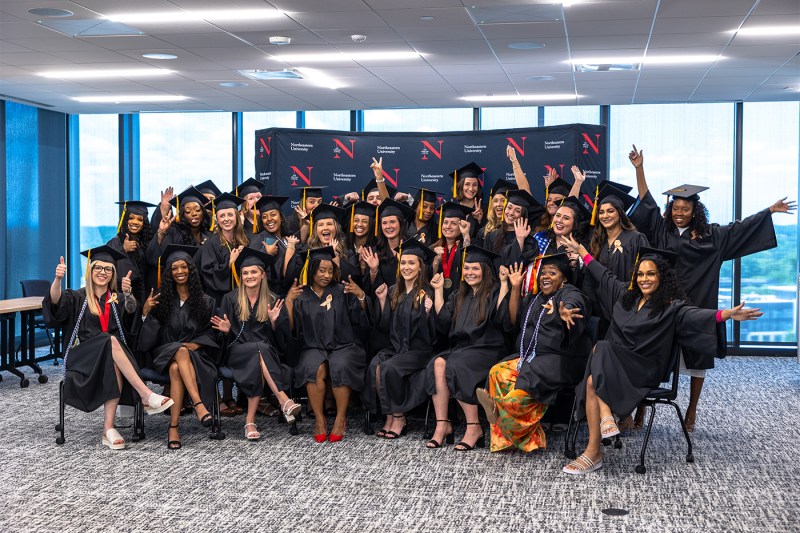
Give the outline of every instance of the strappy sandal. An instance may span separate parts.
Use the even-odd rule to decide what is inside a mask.
[[[171,398],[152,392],[146,400],[142,399],[143,408],[148,415],[156,414],[167,410],[175,403]],[[164,400],[168,400],[165,403]]]
[[[454,446],[454,451],[464,452],[473,450],[476,448],[485,448],[485,434],[482,434],[476,441],[474,445],[471,445],[463,441],[461,441]],[[475,422],[471,423],[467,422],[466,425],[479,425],[480,427],[480,422]]]
[[[561,470],[565,473],[573,475],[583,475],[597,470],[601,468],[603,464],[602,458],[596,462],[595,462],[585,454],[581,454],[579,457],[568,464]]]
[[[388,440],[392,440],[397,439],[407,434],[407,430],[408,426],[406,420],[406,426],[405,424],[399,433],[391,430],[386,430],[383,437]],[[405,418],[405,415],[395,416],[397,415],[391,414],[392,418]]]
[[[200,422],[203,427],[210,427],[212,424],[212,416],[208,411],[203,417],[199,419]],[[203,401],[199,401],[193,404],[193,408],[195,408],[195,413],[197,405],[203,405]]]
[[[125,449],[126,444],[123,438],[119,432],[115,428],[111,428],[102,433],[101,444],[107,447],[112,450],[120,450]]]
[[[261,434],[257,431],[257,427],[255,423],[247,423],[244,425],[245,431],[245,439],[252,441],[256,441],[260,439]],[[248,426],[254,427],[256,429],[249,431],[247,430]]]
[[[180,440],[169,440],[169,438],[168,437],[167,448],[170,450],[177,450],[182,448],[182,444]],[[176,429],[179,427],[176,423],[176,425],[170,425],[167,427]]]
[[[221,403],[220,416],[227,417],[233,417],[237,415],[237,413],[235,408],[236,406],[233,399],[224,399],[220,401],[220,405]]]
[[[690,418],[688,414],[684,420],[687,432],[694,432],[695,429],[696,413]]]
[[[486,389],[482,388],[478,388],[476,391],[476,396],[480,404],[483,408],[486,414],[487,419],[490,424],[495,424],[499,416],[499,410],[494,400]]]
[[[452,425],[451,421],[449,419],[443,420],[438,420],[437,418],[436,423],[445,422],[451,424],[451,428],[450,432],[445,435],[444,440],[445,444],[453,444],[454,440]],[[436,440],[432,438],[426,442],[426,448],[430,449],[442,448],[442,442]]]
[[[613,437],[619,434],[620,432],[619,428],[616,423],[613,416],[607,416],[602,418],[600,422],[601,436],[602,439]]]
[[[294,422],[296,417],[302,410],[302,406],[291,399],[288,399],[281,408],[283,414],[287,423]]]

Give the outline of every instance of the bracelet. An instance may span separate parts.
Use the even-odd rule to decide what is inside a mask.
[[[375,182],[378,183],[383,183],[385,180],[385,178],[383,178],[379,180],[376,179]]]
[[[157,235],[162,237],[166,235],[165,234],[166,232],[159,229],[158,231],[157,229]]]
[[[366,295],[365,292],[363,296],[359,298],[357,296],[357,298],[359,302],[363,302],[365,299]]]

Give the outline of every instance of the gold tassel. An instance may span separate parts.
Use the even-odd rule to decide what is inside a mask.
[[[235,289],[241,285],[241,282],[236,270],[235,264],[231,264],[232,278],[232,289]]]
[[[424,194],[425,190],[421,188],[420,193],[418,212],[418,216],[419,220],[422,220],[423,214],[423,210]]]
[[[442,237],[442,233],[443,213],[443,207],[440,207],[439,213],[438,230],[438,238],[441,239]]]
[[[235,195],[238,197],[239,196],[238,185],[237,185],[235,189]]]
[[[311,249],[307,250],[307,255],[299,277],[300,277],[300,285],[306,285],[308,281],[307,277],[308,275],[308,271],[310,255]]]
[[[180,200],[179,196],[176,196],[176,209],[175,222],[180,222]]]
[[[397,262],[396,279],[399,279],[400,275],[400,262],[402,254],[402,242],[398,247]]]
[[[350,224],[350,233],[354,232],[354,217],[355,203],[353,203],[351,207]],[[363,191],[362,194],[363,196]]]
[[[310,225],[309,234],[309,238],[313,237],[314,229],[313,211],[309,216],[309,227]]]
[[[532,274],[534,278],[533,281],[533,285],[532,289],[531,294],[537,294],[539,289],[538,286],[538,278],[539,270],[541,266],[541,263],[543,256],[540,255],[535,261],[533,267],[533,272]]]
[[[637,252],[636,259],[635,259],[633,272],[630,283],[628,289],[629,290],[633,290],[634,281],[636,277],[636,273],[638,265],[639,259],[639,252]]]
[[[89,249],[87,255],[87,265],[85,277],[88,283],[90,269],[91,265],[91,249]]]
[[[460,279],[462,282],[464,278],[464,267],[466,255],[466,247],[463,247],[462,250],[461,270],[461,274]]]
[[[209,230],[213,232],[214,231],[216,226],[216,222],[215,218],[216,216],[215,205],[215,201],[212,197],[211,204],[212,202],[212,207],[211,224]]]
[[[157,288],[161,289],[161,281],[162,283],[161,276],[162,272],[161,271],[161,257],[159,257],[157,264]]]
[[[376,205],[375,212],[374,232],[374,236],[377,237],[379,233],[379,209]]]
[[[252,233],[255,234],[257,233],[257,211],[254,203],[253,210],[253,224]]]
[[[453,198],[457,198],[457,183],[458,179],[457,174],[457,168],[454,172],[453,190],[452,193]]]
[[[599,198],[599,185],[597,185],[596,188],[594,201],[591,218],[590,225],[595,227],[596,223],[598,210]]]
[[[546,205],[549,199],[549,184],[546,184],[545,197],[545,203]]]
[[[126,213],[126,210],[127,202],[125,201],[123,206],[123,210],[121,215],[120,218],[117,229],[118,234],[121,229]]]
[[[362,188],[361,195],[361,201],[364,201],[365,197],[364,199],[364,192]]]
[[[301,199],[301,209],[305,210],[306,208],[306,188],[303,188]]]

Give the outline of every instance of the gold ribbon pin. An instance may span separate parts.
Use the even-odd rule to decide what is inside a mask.
[[[331,307],[332,301],[332,294],[328,294],[328,295],[324,301],[320,304],[320,307],[325,307],[327,312],[328,311],[329,311]]]

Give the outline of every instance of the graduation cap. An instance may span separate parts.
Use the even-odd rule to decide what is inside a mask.
[[[209,230],[213,231],[216,226],[216,211],[226,209],[236,209],[246,201],[241,198],[226,192],[210,200],[211,208],[211,216],[212,220]]]
[[[453,179],[453,192],[452,197],[457,198],[457,186],[458,180],[470,177],[476,178],[483,173],[483,169],[473,161],[457,169],[453,172],[449,174]]]
[[[442,236],[442,224],[444,218],[457,218],[460,220],[465,220],[472,211],[470,207],[462,205],[456,202],[448,201],[441,205],[439,209],[438,235],[441,240]]]
[[[591,220],[592,214],[586,208],[581,200],[573,196],[568,196],[562,200],[559,207],[564,206],[571,208],[575,214],[575,224]]]
[[[599,184],[601,190],[606,186],[613,186],[618,190],[625,193],[630,193],[633,189],[633,187],[617,182],[609,180],[604,180]]]
[[[566,252],[559,252],[554,254],[544,255],[540,255],[535,258],[533,266],[534,274],[532,277],[532,286],[530,290],[530,294],[537,294],[539,291],[538,278],[542,266],[549,264],[555,265],[562,273],[568,279],[570,274],[569,263],[569,258]]]
[[[89,264],[92,261],[102,261],[116,264],[116,261],[127,258],[125,254],[106,245],[102,245],[100,246],[82,251],[81,255],[87,257]]]
[[[674,269],[676,266],[678,258],[678,254],[670,251],[642,246],[644,247],[639,248],[634,264],[634,268],[628,290],[632,290],[633,288],[638,268],[641,262],[647,259],[661,259],[667,262]]]
[[[311,261],[320,260],[326,260],[333,261],[335,255],[335,251],[332,246],[318,247],[320,248],[308,249],[306,252],[306,256],[305,261],[300,273],[299,283],[302,285],[308,284],[308,270]]]
[[[514,183],[510,181],[500,178],[502,179],[498,179],[492,187],[490,193],[490,197],[493,197],[498,194],[503,194],[507,191],[513,190],[517,190],[519,187]]]
[[[268,196],[263,196],[257,201],[255,205],[258,210],[263,213],[268,211],[275,210],[281,210],[282,206],[289,198],[288,196],[274,196],[270,195]]]
[[[423,202],[431,202],[436,204],[438,196],[444,196],[443,194],[436,191],[425,188],[415,187],[412,186],[409,188],[418,190],[414,197],[414,201],[418,206],[416,215],[421,221],[423,210]]]
[[[259,250],[247,247],[243,249],[234,263],[235,271],[240,272],[244,268],[250,266],[257,266],[265,271],[274,264],[275,260],[274,256]]]
[[[557,194],[562,196],[567,197],[571,191],[572,185],[561,177],[558,177],[551,183],[546,187],[546,202],[549,198],[550,194]]]
[[[351,204],[349,208],[349,223],[348,232],[354,232],[354,218],[356,214],[372,217],[375,222],[377,222],[377,206],[365,201],[359,201]],[[377,223],[374,227],[377,235]]]
[[[216,186],[212,180],[207,180],[199,184],[195,185],[195,188],[205,195],[207,194],[211,195],[215,198],[219,197],[223,192]]]
[[[515,189],[513,190],[507,190],[506,193],[507,202],[517,206],[522,207],[527,209],[533,207],[542,206],[531,194],[524,190],[520,189]]]
[[[338,207],[329,204],[321,203],[310,213],[306,217],[310,224],[309,237],[313,236],[314,232],[314,227],[315,221],[330,219],[335,220],[341,224],[344,218],[346,211]]]
[[[378,207],[378,219],[382,218],[386,216],[397,216],[401,219],[412,219],[413,211],[408,205],[398,202],[390,198],[386,198]]]
[[[309,186],[307,187],[301,187],[301,202],[300,204],[303,209],[305,209],[306,198],[322,198],[322,190],[328,187],[324,186]]]
[[[400,277],[400,260],[403,255],[412,255],[418,257],[422,263],[429,264],[437,254],[423,243],[416,239],[409,239],[400,243],[400,245],[394,250],[397,254],[397,260],[398,264],[397,269],[397,277]]]
[[[708,187],[695,185],[685,184],[663,192],[662,194],[673,197],[696,201],[700,200],[698,194],[709,189]]]
[[[469,245],[463,249],[461,268],[461,278],[463,281],[464,273],[464,264],[468,262],[472,263],[476,262],[485,264],[493,268],[494,260],[500,257],[500,255],[476,245]]]
[[[117,232],[119,232],[127,213],[130,213],[142,216],[147,218],[148,213],[147,209],[153,207],[157,207],[156,205],[148,202],[133,200],[128,200],[130,201],[114,202],[117,204],[123,205],[123,208],[117,228]]]
[[[367,196],[373,191],[378,190],[378,185],[375,179],[373,177],[366,185],[361,191],[361,199],[362,201],[366,200]],[[397,189],[390,186],[386,185],[387,190],[390,198],[395,196]]]
[[[621,190],[614,182],[606,181],[599,186],[599,193],[595,202],[596,205],[615,199],[619,200],[623,211],[626,212],[635,203],[636,199],[628,194],[629,191]],[[630,190],[632,189],[626,186],[622,186]]]
[[[157,270],[157,280],[158,286],[160,289],[162,276],[161,267],[163,262],[168,269],[175,261],[183,260],[188,262],[193,261],[194,254],[199,250],[199,246],[192,246],[173,244],[169,244],[162,252],[158,259]]]
[[[180,207],[181,203],[185,204],[192,203],[196,203],[203,207],[207,202],[205,196],[198,189],[193,186],[187,187],[187,189],[175,196],[171,203],[173,204],[176,209],[175,221],[180,223]]]
[[[263,185],[260,181],[254,178],[249,178],[235,188],[235,195],[243,198],[249,194],[253,193],[260,192]]]

